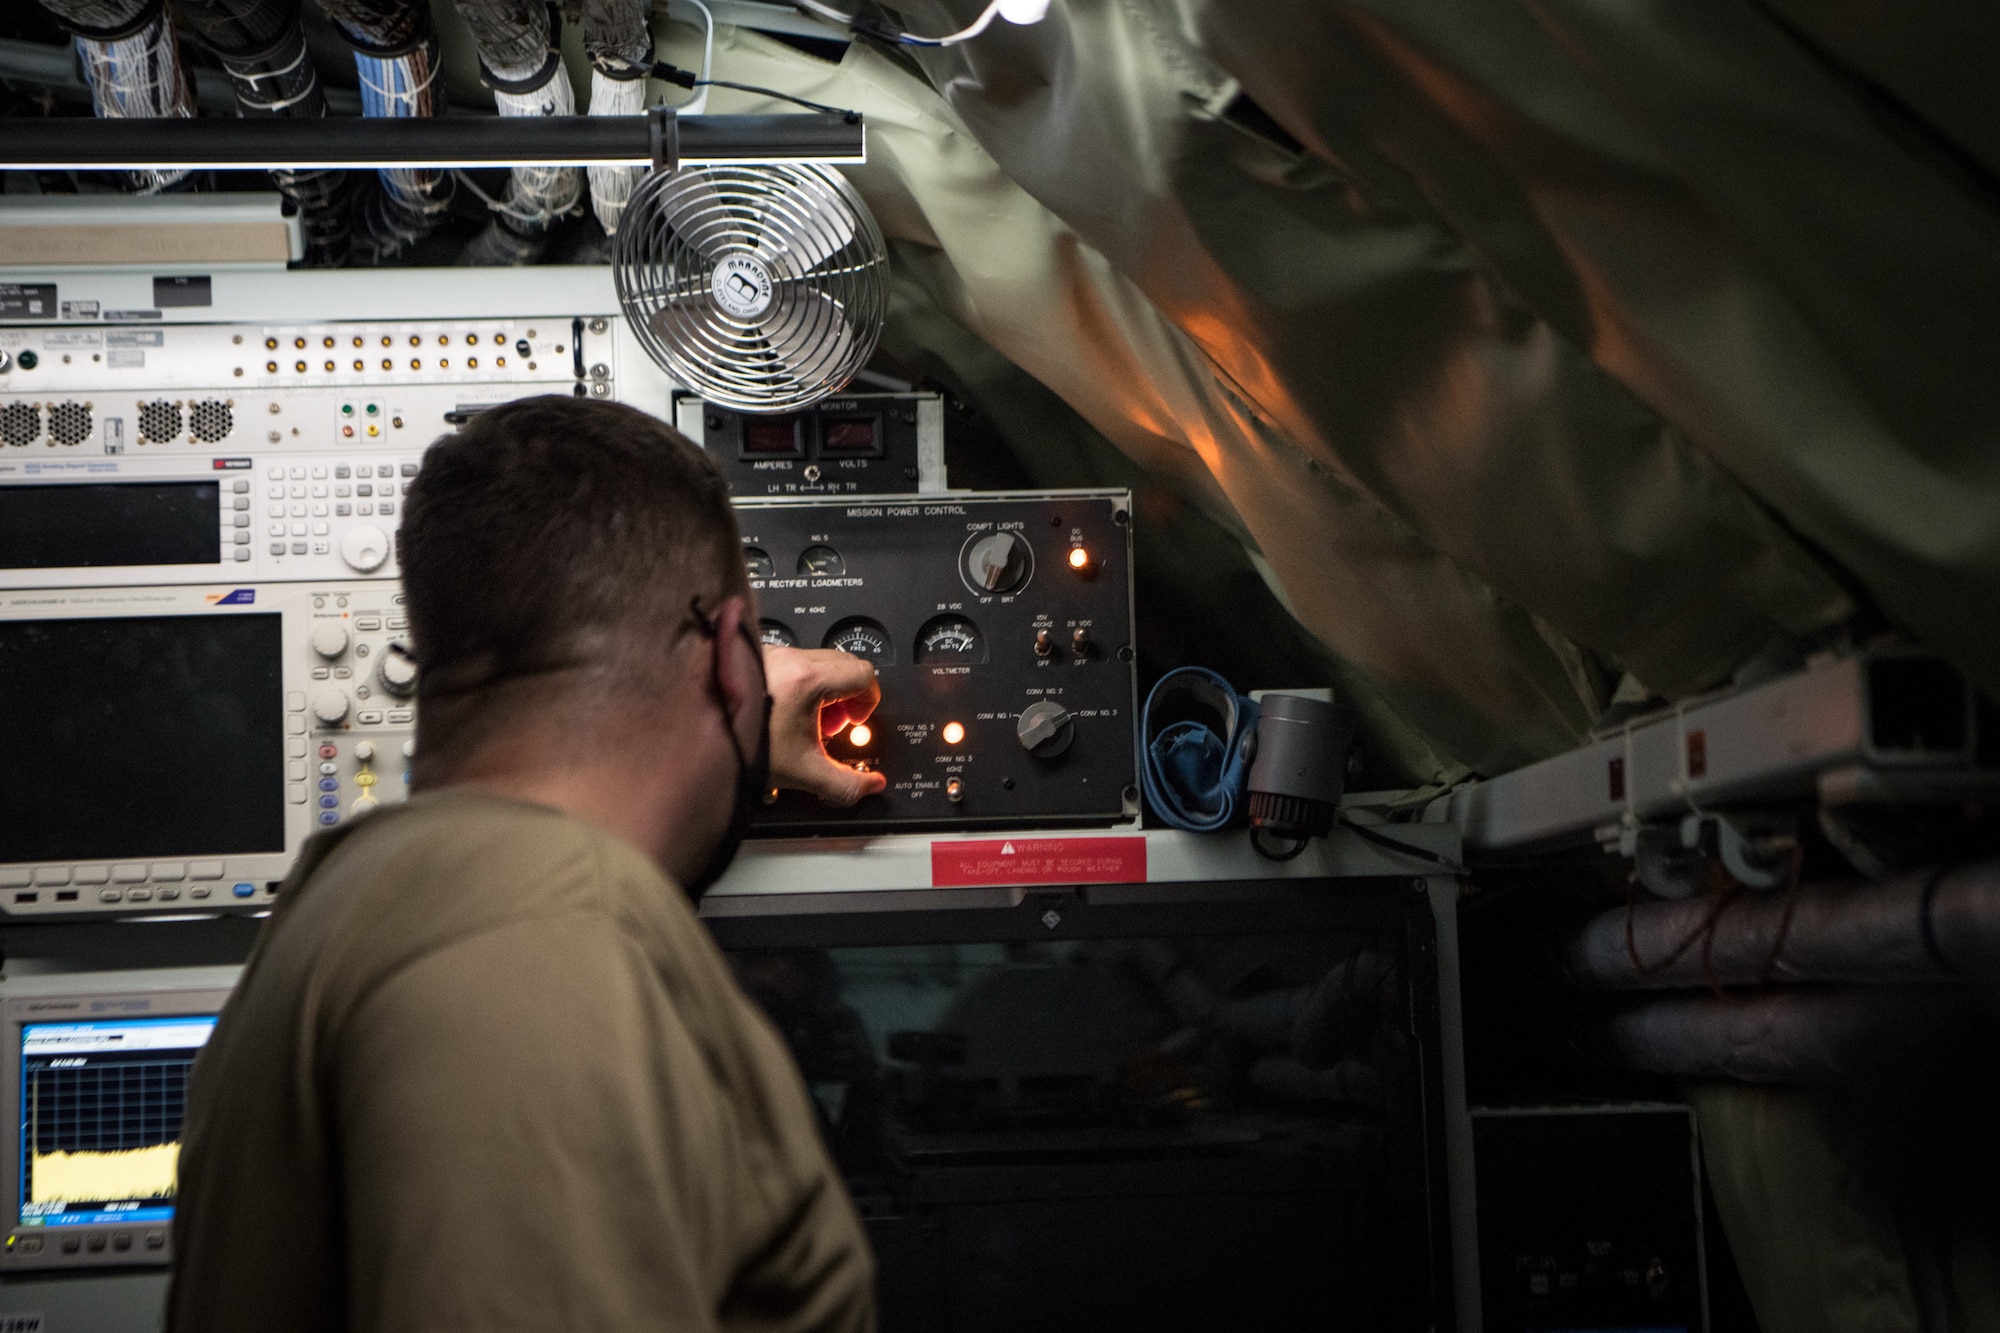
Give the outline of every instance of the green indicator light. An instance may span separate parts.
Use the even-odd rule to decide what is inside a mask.
[[[354,409],[352,404],[342,404],[342,411],[343,415],[353,415]]]
[[[371,403],[366,406],[366,413],[372,416],[378,414],[379,410],[379,405]]]

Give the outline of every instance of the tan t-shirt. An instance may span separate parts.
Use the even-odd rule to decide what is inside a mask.
[[[424,795],[309,842],[193,1076],[182,1156],[168,1327],[177,1333],[636,1330],[870,1330],[874,1324],[871,1257],[854,1210],[822,1147],[801,1078],[772,1027],[744,996],[682,893],[632,846],[554,811],[460,789]]]

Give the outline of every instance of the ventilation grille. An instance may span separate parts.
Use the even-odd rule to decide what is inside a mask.
[[[53,442],[67,446],[74,446],[88,439],[92,430],[92,410],[90,404],[68,401],[60,404],[53,404],[48,407],[48,431]]]
[[[198,441],[211,443],[222,440],[230,434],[233,428],[233,413],[231,402],[216,400],[205,400],[190,406],[189,431]]]
[[[138,424],[141,441],[164,442],[177,438],[181,432],[181,408],[179,403],[161,400],[140,404]]]
[[[38,405],[24,402],[13,402],[0,407],[0,440],[9,446],[21,447],[32,443],[41,436],[41,417]]]

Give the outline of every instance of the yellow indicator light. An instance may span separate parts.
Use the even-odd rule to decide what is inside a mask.
[[[440,335],[438,341],[440,345],[449,345],[449,335]]]
[[[357,358],[353,363],[353,369],[357,372],[364,370],[364,362]]]
[[[306,340],[302,337],[295,337],[294,342],[295,348],[302,349],[307,345]]]
[[[307,369],[307,364],[302,360],[295,362],[295,372],[301,374],[305,373]]]
[[[421,369],[422,365],[421,359],[415,358],[411,358],[410,367],[413,371]]]
[[[479,363],[478,358],[476,356],[467,358],[467,364],[468,368],[476,369]]]
[[[448,369],[450,362],[448,357],[440,358],[439,363],[440,368],[444,369]]]
[[[365,789],[376,784],[376,776],[371,772],[364,769],[356,774],[354,780],[356,785]]]
[[[266,363],[267,373],[277,373],[279,366],[275,361],[270,361]]]
[[[942,740],[949,745],[956,745],[962,742],[965,736],[965,730],[961,723],[953,721],[945,724],[941,732]]]
[[[323,337],[323,346],[327,348],[332,348],[335,344],[335,339],[330,336]]]
[[[1068,557],[1068,563],[1072,569],[1080,571],[1088,567],[1090,560],[1089,552],[1084,548],[1080,546],[1071,548]]]
[[[372,438],[379,436],[380,432],[378,426],[372,423],[367,426],[366,431],[367,435]]]
[[[506,364],[506,359],[503,355],[495,358],[497,367],[504,368]]]
[[[856,747],[866,747],[872,740],[872,729],[865,724],[857,723],[850,728],[848,735],[850,744]]]
[[[356,348],[361,348],[364,344],[363,339],[359,336],[354,336],[352,339],[352,345]]]
[[[389,371],[393,369],[393,362],[388,358],[384,358],[381,363],[382,370]]]
[[[278,345],[278,340],[274,337],[267,337],[265,340],[265,346],[269,349],[276,349]]]
[[[479,336],[475,333],[470,333],[466,335],[466,342],[470,345],[476,345],[479,341]]]
[[[330,373],[335,370],[335,362],[329,360],[323,363],[325,371]]]
[[[384,347],[388,347],[392,345],[392,340],[388,335],[383,335],[380,340],[381,345]]]
[[[421,338],[416,335],[411,335],[408,340],[411,347],[416,347],[421,345]]]

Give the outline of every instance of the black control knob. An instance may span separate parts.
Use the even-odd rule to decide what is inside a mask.
[[[1044,700],[1030,705],[1017,720],[1017,737],[1024,749],[1037,757],[1054,758],[1066,752],[1075,737],[1072,714],[1060,704]]]
[[[1002,531],[975,538],[966,547],[962,560],[962,572],[969,587],[978,592],[1004,595],[1016,593],[1026,586],[1033,572],[1032,552],[1025,540],[1016,533]]]

